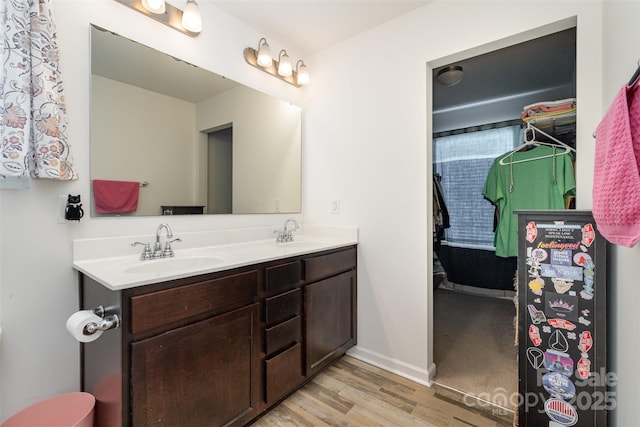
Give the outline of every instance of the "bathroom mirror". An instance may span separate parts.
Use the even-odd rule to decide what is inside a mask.
[[[301,209],[301,111],[299,107],[257,91],[111,32],[91,25],[91,216],[133,216],[200,213],[207,214],[298,213]],[[137,208],[132,212],[124,212],[116,207],[107,209],[107,213],[96,213],[93,180],[106,181],[117,187],[121,181],[139,182]]]

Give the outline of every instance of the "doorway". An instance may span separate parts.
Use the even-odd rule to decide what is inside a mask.
[[[208,149],[207,168],[207,213],[212,214],[232,214],[232,188],[233,180],[232,176],[233,152],[233,127],[225,128],[209,132],[207,138]]]
[[[473,54],[445,58],[431,64],[428,77],[432,85],[433,102],[429,143],[433,195],[442,192],[448,224],[443,221],[443,211],[434,208],[434,224],[440,224],[442,230],[435,229],[430,253],[433,257],[433,329],[432,340],[436,370],[434,381],[440,385],[494,404],[504,409],[514,410],[517,399],[517,348],[515,344],[515,257],[496,256],[493,244],[494,208],[482,195],[487,173],[495,158],[522,143],[522,114],[525,106],[538,102],[575,98],[576,88],[576,37],[575,22],[566,21],[562,29],[555,28],[497,49],[493,46],[474,50]],[[448,86],[437,83],[439,71],[451,66],[464,75],[461,82]],[[575,142],[575,113],[573,127],[566,127],[567,137]],[[488,150],[486,140],[496,145]],[[498,144],[496,138],[507,138]],[[479,149],[469,149],[476,143]]]

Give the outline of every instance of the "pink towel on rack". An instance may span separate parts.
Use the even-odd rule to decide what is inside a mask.
[[[596,136],[593,196],[593,215],[600,232],[611,243],[632,247],[640,240],[640,77],[630,86],[626,85],[620,89],[608,111],[596,129]]]
[[[123,181],[101,180],[93,180],[93,187],[96,212],[102,214],[125,213],[135,212],[137,209],[139,194],[140,182]]]

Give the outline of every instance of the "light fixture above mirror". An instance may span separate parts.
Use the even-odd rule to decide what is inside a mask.
[[[247,63],[256,68],[269,74],[294,86],[299,87],[310,83],[310,78],[306,66],[302,60],[296,61],[296,69],[294,70],[290,59],[286,51],[282,49],[279,54],[278,60],[273,59],[270,48],[265,38],[261,38],[259,42],[257,51],[250,47],[244,48],[244,57]]]
[[[129,7],[155,20],[190,36],[195,37],[202,31],[202,21],[200,12],[197,4],[195,0],[186,0],[184,11],[168,3],[164,0],[114,0]]]
[[[154,14],[164,14],[166,10],[166,5],[165,0],[142,0],[142,5],[145,9]]]

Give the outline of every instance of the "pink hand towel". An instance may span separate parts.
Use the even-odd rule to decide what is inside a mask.
[[[620,89],[608,111],[596,129],[595,163],[593,193],[593,215],[600,232],[611,243],[632,247],[640,240],[640,77],[630,86],[626,85]]]
[[[139,194],[140,182],[122,181],[100,180],[93,180],[93,187],[96,211],[98,213],[103,214],[124,213],[135,212],[137,209]]]

